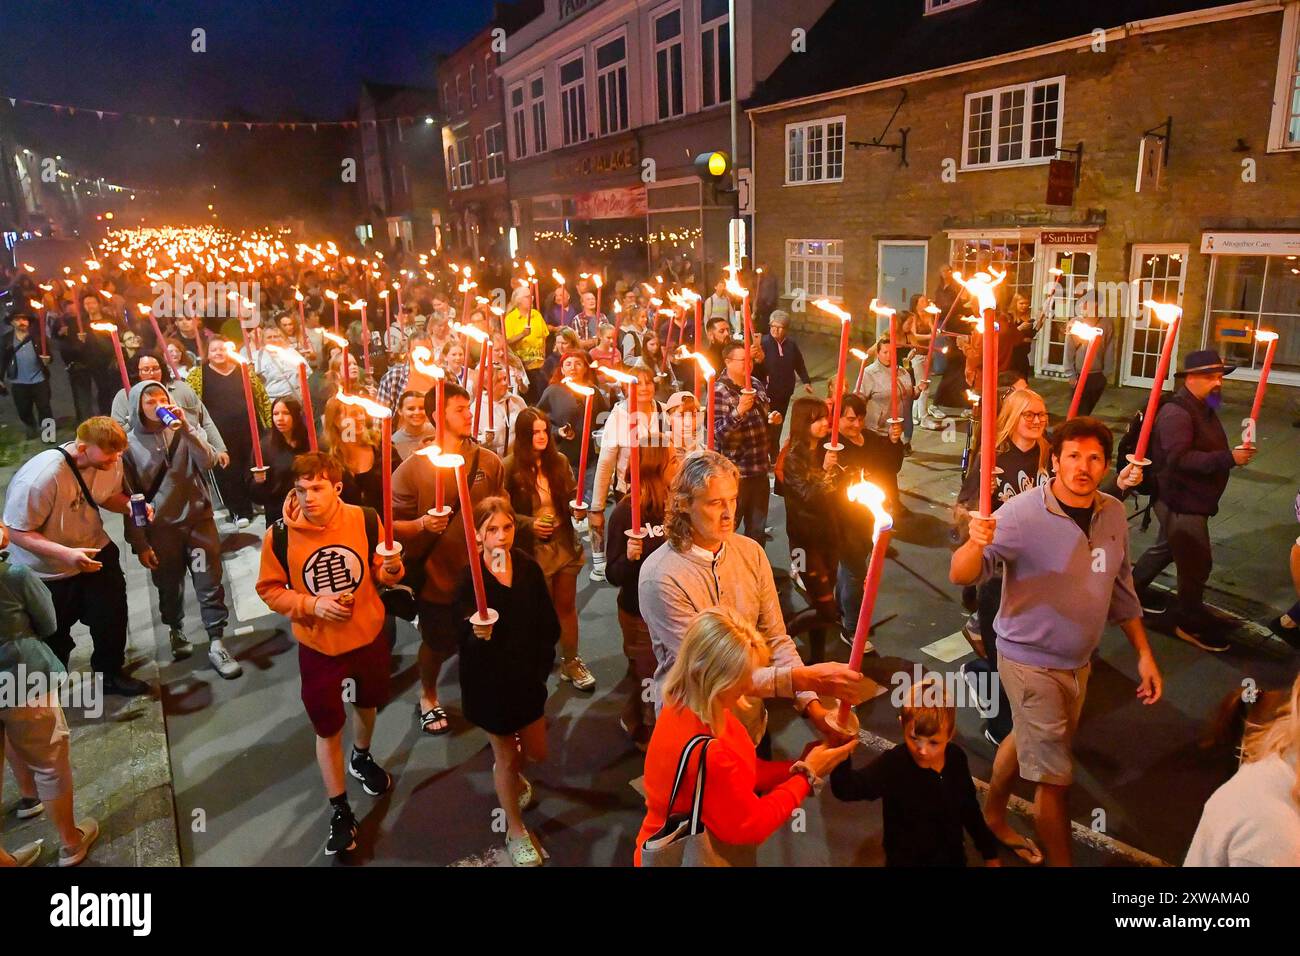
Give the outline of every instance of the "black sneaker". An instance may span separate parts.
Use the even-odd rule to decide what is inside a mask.
[[[1300,627],[1293,626],[1289,627],[1283,624],[1281,615],[1271,620],[1268,625],[1269,628],[1274,634],[1293,647],[1300,648]]]
[[[358,751],[354,746],[349,760],[348,771],[351,776],[362,781],[364,791],[371,796],[380,796],[390,789],[392,781],[391,776],[376,763],[369,751]]]
[[[1167,597],[1162,593],[1156,592],[1148,588],[1136,589],[1144,613],[1154,615],[1164,614],[1168,609]]]
[[[334,807],[330,822],[330,830],[325,852],[330,856],[355,849],[358,829],[356,820],[350,809],[345,807]]]
[[[1233,645],[1222,636],[1208,629],[1202,629],[1195,631],[1189,630],[1181,626],[1175,626],[1174,631],[1175,636],[1184,641],[1209,652],[1220,653],[1229,650]]]
[[[106,694],[129,697],[150,695],[150,684],[119,672],[115,674],[108,674],[104,675],[103,689]]]

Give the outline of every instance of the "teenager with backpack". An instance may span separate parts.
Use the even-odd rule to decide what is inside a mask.
[[[400,556],[387,565],[376,553],[378,517],[373,510],[342,502],[342,469],[337,460],[322,452],[310,452],[294,459],[294,492],[285,501],[282,518],[266,531],[256,592],[272,610],[289,618],[298,644],[302,700],[316,735],[316,757],[331,810],[326,855],[354,849],[358,826],[346,795],[342,735],[346,720],[345,701],[353,703],[353,743],[345,773],[360,781],[367,794],[378,797],[391,789],[392,777],[375,762],[369,750],[378,706],[388,701],[392,651],[385,636],[385,610],[378,588],[399,584],[404,572]]]

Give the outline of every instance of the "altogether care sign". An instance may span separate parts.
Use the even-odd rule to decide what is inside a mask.
[[[1300,233],[1253,233],[1207,232],[1202,235],[1201,252],[1209,254],[1234,255],[1300,255]]]
[[[581,194],[574,197],[574,218],[584,220],[624,218],[639,216],[644,216],[647,212],[646,189],[642,186],[602,190]]]

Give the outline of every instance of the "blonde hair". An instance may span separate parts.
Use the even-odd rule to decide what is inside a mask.
[[[342,448],[347,444],[362,445],[378,448],[381,443],[380,433],[372,426],[370,417],[361,409],[342,402],[335,396],[327,400],[324,410],[324,447],[331,452],[341,453]],[[352,442],[345,441],[343,434],[343,423],[345,419],[352,419],[357,425]]]
[[[690,623],[664,685],[665,702],[684,707],[709,726],[716,736],[722,733],[725,715],[718,707],[718,698],[748,681],[754,669],[766,665],[770,658],[769,649],[754,627],[730,608],[716,607],[703,610]]]
[[[1287,699],[1279,708],[1273,719],[1268,723],[1247,733],[1242,743],[1245,763],[1254,762],[1275,754],[1285,760],[1289,757],[1297,760],[1296,779],[1291,791],[1292,800],[1300,806],[1300,675],[1297,675]]]
[[[1013,391],[1003,400],[995,425],[995,449],[1000,452],[1008,449],[1012,442],[1012,437],[1022,415],[1033,401],[1042,402],[1045,410],[1047,404],[1038,393],[1027,388]],[[1036,442],[1039,452],[1039,472],[1050,471],[1051,444],[1044,435],[1040,435]]]

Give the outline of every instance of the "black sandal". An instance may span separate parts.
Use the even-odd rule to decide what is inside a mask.
[[[440,705],[436,705],[428,710],[420,712],[417,703],[417,711],[419,719],[420,728],[423,733],[432,736],[444,735],[450,732],[449,718],[446,712]],[[432,725],[440,722],[443,725],[438,729],[429,729]]]

